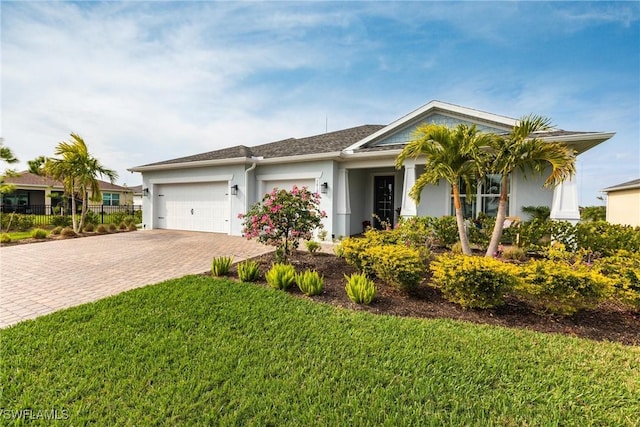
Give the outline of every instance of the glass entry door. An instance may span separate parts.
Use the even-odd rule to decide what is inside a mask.
[[[381,221],[385,222],[392,226],[394,222],[394,207],[393,203],[394,199],[394,176],[376,176],[374,179],[374,212],[377,218],[374,217],[374,227],[378,229],[382,228]]]

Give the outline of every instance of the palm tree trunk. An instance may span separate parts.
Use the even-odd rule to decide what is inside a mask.
[[[506,218],[507,196],[507,187],[508,175],[503,175],[501,179],[501,190],[496,219],[490,242],[485,255],[487,257],[492,257],[497,253],[500,241],[502,237],[504,224]]]
[[[88,194],[86,190],[83,190],[83,196],[81,214],[79,226],[79,231],[82,231],[83,227],[84,227],[84,223],[86,216],[88,205],[87,207],[88,201]]]
[[[472,254],[470,247],[464,222],[464,218],[460,198],[460,194],[458,185],[453,185],[453,190],[454,204],[457,224],[461,246],[463,254],[468,255]]]

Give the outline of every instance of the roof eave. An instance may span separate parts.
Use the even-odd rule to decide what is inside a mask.
[[[593,132],[595,133],[566,135],[558,136],[540,137],[540,140],[561,142],[571,146],[578,151],[579,155],[608,140],[614,136],[616,132]]]
[[[253,162],[255,159],[244,157],[235,157],[237,158],[217,159],[212,160],[192,161],[184,162],[137,166],[132,168],[126,169],[131,172],[144,172],[181,169],[196,168],[212,166],[216,166],[234,164],[244,164]]]

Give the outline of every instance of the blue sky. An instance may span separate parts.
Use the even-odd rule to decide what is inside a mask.
[[[304,137],[339,129],[366,124],[387,124],[434,99],[516,118],[532,113],[548,116],[561,129],[584,131],[615,131],[617,136],[579,157],[580,205],[599,204],[600,189],[640,177],[640,2],[126,2],[2,2],[2,138],[22,162],[53,153],[55,145],[75,131],[85,139],[93,155],[120,174],[119,184],[135,185],[141,183],[140,175],[125,171],[130,167],[240,144],[255,145],[291,137]]]

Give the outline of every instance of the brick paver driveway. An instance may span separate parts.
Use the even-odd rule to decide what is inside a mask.
[[[91,237],[4,247],[0,249],[0,328],[61,309],[92,301],[131,289],[194,273],[201,273],[209,270],[213,256],[233,256],[236,261],[268,252],[268,247],[243,238],[219,234],[162,230],[148,230]]]

